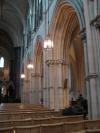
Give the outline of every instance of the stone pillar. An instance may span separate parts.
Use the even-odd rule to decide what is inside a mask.
[[[55,107],[55,89],[53,85],[54,80],[53,75],[54,77],[54,67],[52,63],[48,62],[47,61],[47,65],[49,66],[49,95],[48,93],[49,101],[49,105],[50,109],[54,109]]]
[[[31,98],[30,97],[31,103],[37,104],[41,104],[42,94],[42,87],[41,82],[42,78],[40,73],[32,73],[31,76],[31,88],[30,92]]]
[[[58,97],[56,97],[57,99],[56,103],[58,102],[58,105],[56,104],[57,108],[56,106],[56,108],[60,109],[64,108],[64,93],[63,80],[63,60],[57,60],[57,65],[58,69],[57,67],[58,74],[57,72],[58,82],[58,84],[56,92],[58,92],[56,96]]]
[[[53,109],[58,110],[64,108],[65,104],[64,105],[64,100],[68,97],[64,97],[66,96],[65,93],[63,85],[63,62],[65,61],[61,60],[47,60],[47,62],[46,62],[49,68],[49,83],[50,95],[49,99],[50,97],[50,108]]]
[[[49,84],[49,70],[47,69],[49,69],[47,64],[46,61],[47,61],[49,57],[48,54],[48,50],[47,49],[43,51],[43,58],[44,56],[43,60],[44,58],[43,63],[43,69],[44,67],[43,71],[44,69],[43,74],[44,78],[43,79],[43,102],[44,106],[49,108],[50,107],[49,102],[49,98],[50,100],[49,95],[49,89],[50,91]]]
[[[13,64],[14,62],[13,67],[13,78],[15,86],[16,92],[16,98],[18,98],[19,100],[20,96],[20,89],[19,91],[20,85],[20,66],[21,52],[21,48],[19,47],[15,47],[14,50],[14,59]]]
[[[84,5],[84,10],[86,25],[87,41],[87,47],[88,57],[89,71],[87,76],[86,79],[88,82],[90,88],[89,89],[88,93],[89,93],[88,97],[89,101],[89,109],[90,107],[89,112],[90,110],[89,115],[89,119],[97,119],[98,117],[98,101],[97,86],[97,80],[98,74],[97,76],[96,70],[94,54],[94,49],[95,45],[93,41],[93,37],[92,30],[90,24],[90,13],[88,0],[85,0],[83,1]]]
[[[99,97],[100,91],[100,16],[96,16],[94,20],[92,21],[91,25],[93,29],[94,40],[95,46],[95,56],[96,70],[97,74],[98,72],[98,76],[97,79],[98,77],[97,82],[97,94],[98,104],[97,102],[98,106],[98,118],[100,118],[100,95]]]
[[[35,79],[33,73],[31,73],[31,80],[30,93],[30,103],[33,104],[34,104],[34,91]]]
[[[21,78],[20,83],[21,95],[21,103],[24,103],[24,80],[22,79]]]
[[[87,77],[89,74],[89,66],[88,62],[89,64],[88,55],[87,43],[86,32],[84,28],[83,31],[80,32],[80,37],[83,42],[84,48],[84,54],[85,68],[85,76]],[[88,81],[86,77],[86,97],[88,101],[88,112],[91,112],[91,99],[90,92],[89,79]],[[91,117],[90,113],[88,114],[89,118]]]
[[[25,79],[24,82],[24,92],[25,100],[24,98],[25,102],[26,103],[30,103],[30,79]]]

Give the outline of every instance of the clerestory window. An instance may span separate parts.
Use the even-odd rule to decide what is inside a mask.
[[[39,26],[41,21],[42,21],[43,15],[43,5],[42,0],[34,0],[34,4],[35,12],[35,25],[34,29],[36,30]]]

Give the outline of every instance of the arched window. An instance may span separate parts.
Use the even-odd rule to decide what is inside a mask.
[[[4,66],[4,58],[2,57],[0,57],[0,68],[3,68]]]
[[[34,30],[35,30],[39,27],[41,20],[42,22],[43,14],[43,5],[42,0],[34,0],[34,4],[35,12],[35,25]]]

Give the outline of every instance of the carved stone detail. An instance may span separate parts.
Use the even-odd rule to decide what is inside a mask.
[[[84,29],[80,31],[80,36],[81,40],[86,40],[86,32],[85,27]]]
[[[49,88],[50,90],[55,88],[51,86]]]
[[[43,75],[40,73],[31,73],[31,77],[41,77]]]
[[[63,59],[60,59],[56,60],[47,60],[46,63],[48,65],[52,65],[63,64],[67,64]]]
[[[98,78],[98,75],[95,73],[91,73],[90,75],[89,73],[85,79],[88,81],[88,80]]]
[[[96,18],[91,21],[91,24],[95,26],[96,28],[100,28],[100,16],[99,14]]]
[[[60,90],[62,90],[64,88],[60,86],[56,87]]]
[[[98,21],[94,22],[94,26],[97,28],[100,28],[100,18]]]

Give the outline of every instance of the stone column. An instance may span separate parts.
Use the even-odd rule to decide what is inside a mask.
[[[49,90],[48,96],[49,98],[49,105],[50,109],[54,109],[55,107],[55,89],[53,83],[54,85],[54,66],[49,59],[46,63],[48,65],[49,69],[49,76],[48,74],[49,78],[49,88],[48,86]]]
[[[21,103],[24,103],[24,80],[22,79],[21,78],[20,83],[21,95]]]
[[[97,74],[98,73],[97,88],[97,94],[98,104],[97,102],[98,106],[98,118],[100,118],[100,98],[99,93],[100,95],[100,16],[96,16],[94,20],[92,21],[91,25],[93,29],[94,40],[95,44],[95,55],[96,69]]]
[[[58,66],[57,71],[58,71],[57,75],[58,79],[58,83],[57,90],[55,90],[59,93],[55,96],[58,96],[56,97],[57,99],[56,103],[58,102],[58,106],[57,103],[56,105],[57,107],[55,108],[62,109],[64,108],[64,92],[63,79],[63,62],[65,61],[61,60],[57,60],[57,66],[58,64],[57,68]]]
[[[20,85],[20,66],[21,52],[21,48],[19,47],[15,47],[14,50],[14,59],[13,64],[14,62],[13,67],[13,75],[12,73],[13,77],[13,80],[15,85],[16,93],[16,98],[18,98],[19,100],[20,96],[20,89],[19,91]]]
[[[90,108],[89,111],[90,111],[89,114],[89,119],[97,119],[98,117],[98,100],[97,96],[98,98],[97,89],[97,79],[98,75],[97,75],[95,67],[96,67],[95,65],[94,50],[95,45],[94,45],[93,41],[93,37],[92,30],[90,24],[90,13],[88,0],[84,0],[83,3],[84,1],[84,10],[86,25],[87,40],[87,44],[88,58],[89,70],[88,74],[86,78],[89,84],[89,88],[90,86],[88,93],[89,93],[88,98],[89,100],[90,98],[89,102],[90,100],[89,107]]]
[[[30,93],[30,103],[33,104],[34,104],[35,100],[34,102],[34,92],[35,80],[34,75],[35,74],[31,73],[31,80]]]
[[[44,78],[43,79],[43,102],[44,106],[49,108],[50,107],[49,102],[49,98],[50,100],[49,95],[49,88],[50,90],[49,85],[49,75],[48,66],[46,62],[48,59],[49,58],[48,53],[49,51],[47,49],[43,51],[43,58],[44,56],[43,60],[44,58],[43,63],[43,69],[44,67],[43,71],[44,69],[43,74]]]
[[[49,68],[49,81],[50,97],[50,108],[57,110],[64,108],[64,100],[68,97],[65,97],[65,93],[63,85],[63,62],[65,61],[61,60],[47,60],[47,62],[46,62]]]
[[[83,31],[80,32],[80,37],[83,43],[84,47],[84,54],[85,68],[85,76],[88,77],[89,73],[89,66],[88,62],[89,64],[88,55],[87,43],[86,32],[84,28]],[[88,84],[90,84],[88,79],[86,77],[86,97],[88,101],[88,112],[91,112],[91,100],[90,89],[90,85]],[[88,115],[90,119],[91,115],[91,114],[89,113]]]
[[[42,103],[41,102],[42,96],[42,91],[41,78],[41,74],[39,73],[32,73],[31,76],[31,91],[30,89],[31,95],[31,103],[38,104]]]
[[[30,103],[30,79],[25,79],[24,82],[24,88],[25,86],[24,91],[25,99],[25,103]]]

